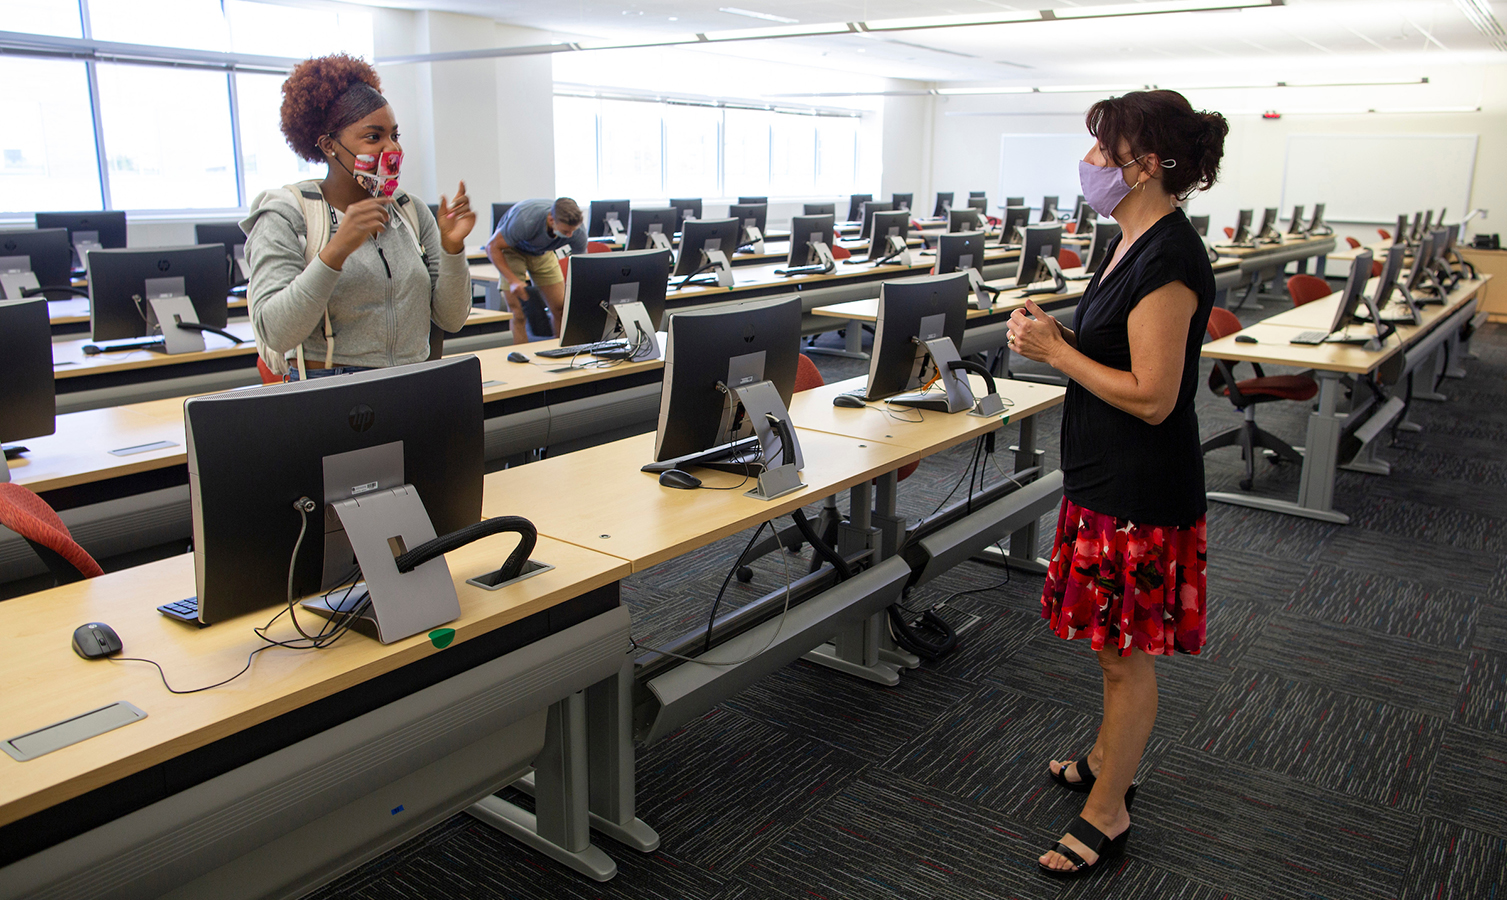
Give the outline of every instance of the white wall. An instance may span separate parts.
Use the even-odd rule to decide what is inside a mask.
[[[882,116],[882,165],[880,175],[880,189],[876,197],[887,199],[895,192],[914,194],[913,210],[930,211],[932,168],[932,131],[934,127],[934,96],[921,96],[885,97]],[[888,86],[891,90],[923,89],[929,86],[922,83],[894,80]]]

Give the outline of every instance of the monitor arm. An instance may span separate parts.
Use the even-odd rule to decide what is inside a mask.
[[[21,298],[28,298],[53,292],[67,293],[86,298],[90,296],[87,290],[70,286],[56,285],[58,286],[42,286],[24,289],[21,293]]]
[[[517,533],[521,537],[518,544],[495,574],[499,582],[511,580],[519,576],[535,547],[537,540],[537,529],[528,519],[516,516],[500,516],[483,520],[421,544],[396,557],[395,562],[398,572],[406,574],[426,562],[486,537],[505,532]]]
[[[239,345],[248,341],[226,330],[196,322],[186,322],[178,315],[174,315],[174,325],[178,328],[184,330],[205,333],[213,333]]]

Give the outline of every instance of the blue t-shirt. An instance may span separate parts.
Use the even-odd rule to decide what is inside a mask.
[[[563,246],[569,246],[572,253],[584,253],[587,247],[587,238],[584,227],[578,227],[570,239],[560,237],[549,230],[546,219],[553,209],[555,200],[549,199],[529,199],[514,204],[504,216],[493,236],[500,234],[509,246],[526,255],[538,255],[551,252]]]

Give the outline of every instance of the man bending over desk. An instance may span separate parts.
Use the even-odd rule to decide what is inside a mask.
[[[563,315],[565,285],[560,263],[554,251],[567,245],[573,254],[586,251],[587,242],[581,209],[572,198],[561,197],[555,200],[531,199],[518,202],[505,214],[486,247],[486,253],[503,278],[503,292],[512,315],[511,328],[514,343],[529,342],[523,303],[526,294],[525,275],[529,278],[544,296],[553,319],[553,334],[559,336]]]

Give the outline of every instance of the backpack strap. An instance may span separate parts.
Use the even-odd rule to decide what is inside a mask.
[[[328,243],[332,233],[332,211],[316,182],[304,182],[287,186],[299,203],[305,222],[305,269],[309,266]],[[328,309],[324,315],[324,333],[326,344],[325,367],[330,367],[333,363],[334,337]],[[303,347],[301,342],[296,349],[297,363],[301,380],[308,380]]]

